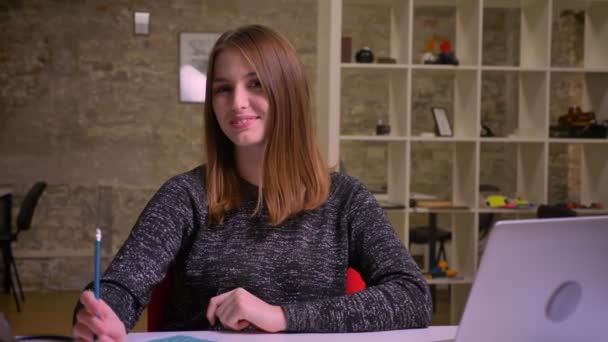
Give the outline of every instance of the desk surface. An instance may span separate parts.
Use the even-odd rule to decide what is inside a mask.
[[[229,342],[250,341],[286,342],[299,341],[347,341],[352,342],[375,341],[393,341],[406,342],[410,341],[421,342],[432,342],[454,338],[456,334],[457,326],[435,326],[424,329],[417,329],[361,333],[335,334],[273,334],[251,333],[240,333],[209,331],[187,332],[147,333],[132,333],[128,335],[128,341],[135,342],[141,342],[174,336],[189,336],[212,341],[225,341]]]

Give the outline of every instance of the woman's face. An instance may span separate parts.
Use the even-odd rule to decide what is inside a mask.
[[[237,147],[264,146],[266,142],[266,129],[269,119],[268,115],[269,101],[253,68],[236,48],[226,48],[215,58],[215,74],[212,83],[212,96],[213,110],[217,120],[223,132]]]

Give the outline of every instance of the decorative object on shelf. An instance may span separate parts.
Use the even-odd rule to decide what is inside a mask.
[[[389,135],[390,133],[390,125],[385,123],[382,119],[378,119],[376,126],[376,135]]]
[[[603,203],[599,202],[595,202],[591,203],[588,205],[584,205],[578,202],[568,202],[566,203],[558,203],[557,206],[561,206],[565,207],[569,209],[603,209],[604,207]]]
[[[434,64],[459,65],[459,62],[455,55],[453,51],[451,42],[447,39],[442,39],[434,36],[427,41],[426,46],[426,52],[422,56],[422,64]],[[441,42],[439,45],[439,53],[436,53],[436,42],[440,40]]]
[[[591,111],[589,112],[583,112],[580,107],[570,107],[567,114],[560,116],[558,120],[559,125],[565,126],[584,127],[589,125],[595,123],[595,113]]]
[[[395,58],[387,57],[383,56],[377,58],[377,63],[384,64],[396,64],[397,62]]]
[[[452,130],[450,124],[448,120],[447,113],[446,109],[442,107],[432,107],[431,110],[435,123],[435,131],[437,136],[448,137],[453,135]]]
[[[495,135],[491,129],[486,124],[482,123],[481,122],[480,129],[480,136],[483,137],[495,137]]]
[[[430,272],[425,274],[426,279],[448,278],[454,278],[458,273],[456,270],[450,269],[447,261],[445,260],[441,260]]]
[[[558,119],[558,125],[552,125],[550,128],[550,137],[561,138],[606,138],[608,135],[608,125],[604,124],[597,124],[595,112],[592,111],[584,112],[578,107],[570,107],[567,114],[562,115]]]
[[[426,47],[426,52],[423,54],[422,59],[422,63],[425,64],[436,64],[438,59],[436,55],[435,54],[435,38],[429,38],[431,39],[427,40]]]
[[[444,39],[440,45],[440,52],[438,56],[438,64],[448,64],[455,65],[455,66],[459,65],[459,62],[455,55],[455,54],[452,50],[452,46],[450,41],[446,39]]]
[[[374,55],[372,50],[368,47],[363,47],[356,52],[355,59],[357,63],[373,63],[374,61]]]
[[[343,36],[341,40],[341,62],[344,63],[350,63],[352,62],[351,57],[352,59],[352,38],[348,36]]]
[[[510,209],[519,209],[532,208],[536,205],[526,200],[519,197],[511,199],[506,196],[502,195],[490,195],[486,197],[486,205],[491,208]]]

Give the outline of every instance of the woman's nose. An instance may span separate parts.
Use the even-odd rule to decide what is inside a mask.
[[[247,108],[249,103],[249,95],[247,91],[244,87],[240,86],[236,86],[234,91],[233,98],[233,105],[234,109],[240,109]]]

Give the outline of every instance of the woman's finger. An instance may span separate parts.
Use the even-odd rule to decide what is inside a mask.
[[[237,328],[236,330],[240,331],[250,326],[252,324],[249,321],[245,320],[240,320],[238,323]]]
[[[230,329],[239,331],[251,325],[246,316],[245,308],[242,304],[242,293],[235,292],[231,295],[225,298],[221,305],[217,307],[216,315],[225,327]]]
[[[79,322],[74,326],[72,334],[74,339],[78,341],[93,341],[93,332],[85,325]]]
[[[103,320],[99,318],[89,312],[85,310],[80,310],[77,316],[77,321],[85,326],[96,335],[105,335],[106,331]]]
[[[115,315],[112,309],[101,299],[97,299],[91,291],[84,291],[80,297],[80,301],[83,305],[90,313],[99,315],[100,318],[110,317]]]
[[[206,316],[211,325],[215,325],[215,317],[217,316],[217,312],[218,306],[219,306],[224,302],[227,297],[229,297],[234,290],[233,290],[214,297],[210,300],[207,310]]]

